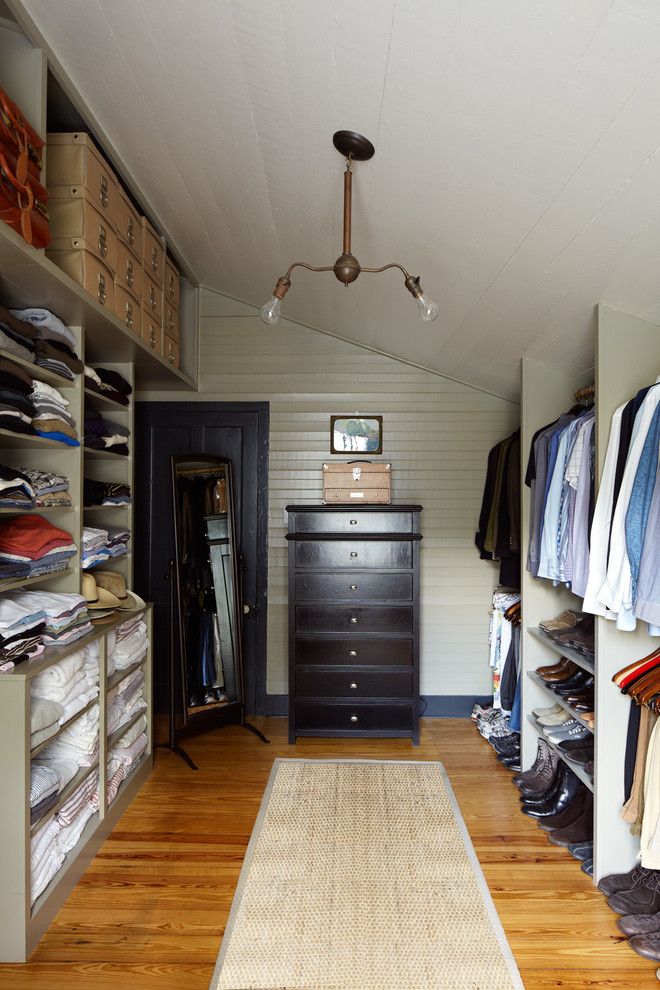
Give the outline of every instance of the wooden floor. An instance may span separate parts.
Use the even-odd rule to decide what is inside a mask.
[[[27,965],[0,966],[0,990],[130,990],[207,990],[245,850],[274,756],[398,758],[440,760],[445,763],[527,990],[576,990],[591,987],[642,990],[658,987],[654,966],[632,952],[617,931],[614,915],[569,854],[549,844],[539,829],[518,811],[517,792],[491,750],[467,720],[424,720],[420,749],[402,740],[357,741],[309,740],[288,747],[284,719],[258,720],[273,742],[267,747],[248,731],[233,727],[215,731],[186,744],[201,770],[194,774],[175,754],[159,749],[154,773],[101,850]]]

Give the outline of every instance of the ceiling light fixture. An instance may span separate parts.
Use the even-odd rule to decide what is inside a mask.
[[[317,267],[303,262],[296,262],[289,267],[285,275],[278,279],[272,297],[261,310],[261,319],[268,324],[274,324],[279,321],[281,314],[281,303],[291,285],[291,274],[294,268],[300,267],[316,272],[334,272],[336,278],[346,286],[355,281],[361,272],[378,273],[394,268],[399,269],[404,277],[404,284],[418,304],[420,316],[426,321],[434,321],[438,316],[438,306],[425,295],[420,284],[420,277],[411,276],[404,267],[397,263],[389,263],[379,267],[362,267],[351,251],[352,175],[352,164],[356,161],[366,161],[372,158],[375,152],[373,144],[366,138],[355,132],[342,130],[333,134],[333,145],[346,159],[344,179],[343,240],[343,251],[332,266]]]

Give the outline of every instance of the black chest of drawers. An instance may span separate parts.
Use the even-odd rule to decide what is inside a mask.
[[[410,737],[415,745],[419,742],[419,555],[421,505],[351,506],[302,506],[288,505],[289,528],[289,742],[300,736],[377,737]]]

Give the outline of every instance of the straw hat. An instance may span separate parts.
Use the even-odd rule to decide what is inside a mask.
[[[113,595],[117,600],[116,607],[122,610],[135,610],[144,606],[145,604],[142,599],[133,592],[127,590],[125,579],[121,573],[105,570],[98,570],[94,569],[94,575],[97,587]]]
[[[113,608],[120,608],[122,604],[115,594],[104,588],[98,585],[93,574],[89,572],[83,572],[82,579],[82,593],[86,600],[88,610],[95,610]]]

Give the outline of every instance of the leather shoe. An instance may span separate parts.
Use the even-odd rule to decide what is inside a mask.
[[[575,822],[561,829],[555,830],[548,834],[548,840],[554,845],[568,847],[574,843],[585,843],[593,839],[593,810],[589,809],[582,814]]]
[[[581,862],[593,858],[593,841],[589,840],[590,841],[578,842],[569,845],[568,850],[572,857]]]
[[[589,761],[593,760],[594,752],[593,745],[585,747],[573,749],[569,751],[564,751],[565,758],[572,763],[582,766],[585,766]]]
[[[578,820],[586,809],[593,809],[593,796],[591,791],[583,784],[574,799],[562,813],[539,822],[539,826],[543,831],[550,832],[558,828],[563,828]]]
[[[520,773],[513,778],[513,783],[518,786],[537,778],[543,766],[552,761],[556,766],[558,759],[551,749],[547,741],[539,736],[537,744],[537,753],[533,764],[529,769]]]
[[[618,927],[626,936],[631,937],[636,935],[660,932],[660,912],[652,914],[643,914],[623,916],[616,921]]]
[[[660,892],[656,877],[641,883],[633,889],[617,893],[608,898],[608,905],[620,915],[636,914],[652,914],[660,911]]]
[[[507,769],[513,772],[520,772],[521,770],[520,753],[512,756],[504,756],[498,757],[499,762]]]
[[[562,657],[558,663],[537,668],[536,673],[545,680],[552,680],[555,676],[562,677],[572,673],[580,668],[566,657]]]
[[[660,933],[650,933],[652,934],[637,935],[631,938],[628,944],[639,954],[645,958],[656,962],[660,961]]]
[[[633,869],[626,873],[608,875],[600,880],[597,886],[600,891],[607,897],[622,891],[628,891],[634,888],[644,880],[652,875],[653,871],[644,868],[640,865],[636,865]]]
[[[581,786],[580,780],[569,768],[564,765],[559,776],[557,788],[551,800],[539,805],[522,804],[521,811],[530,817],[540,819],[555,815],[564,810],[577,794]]]

